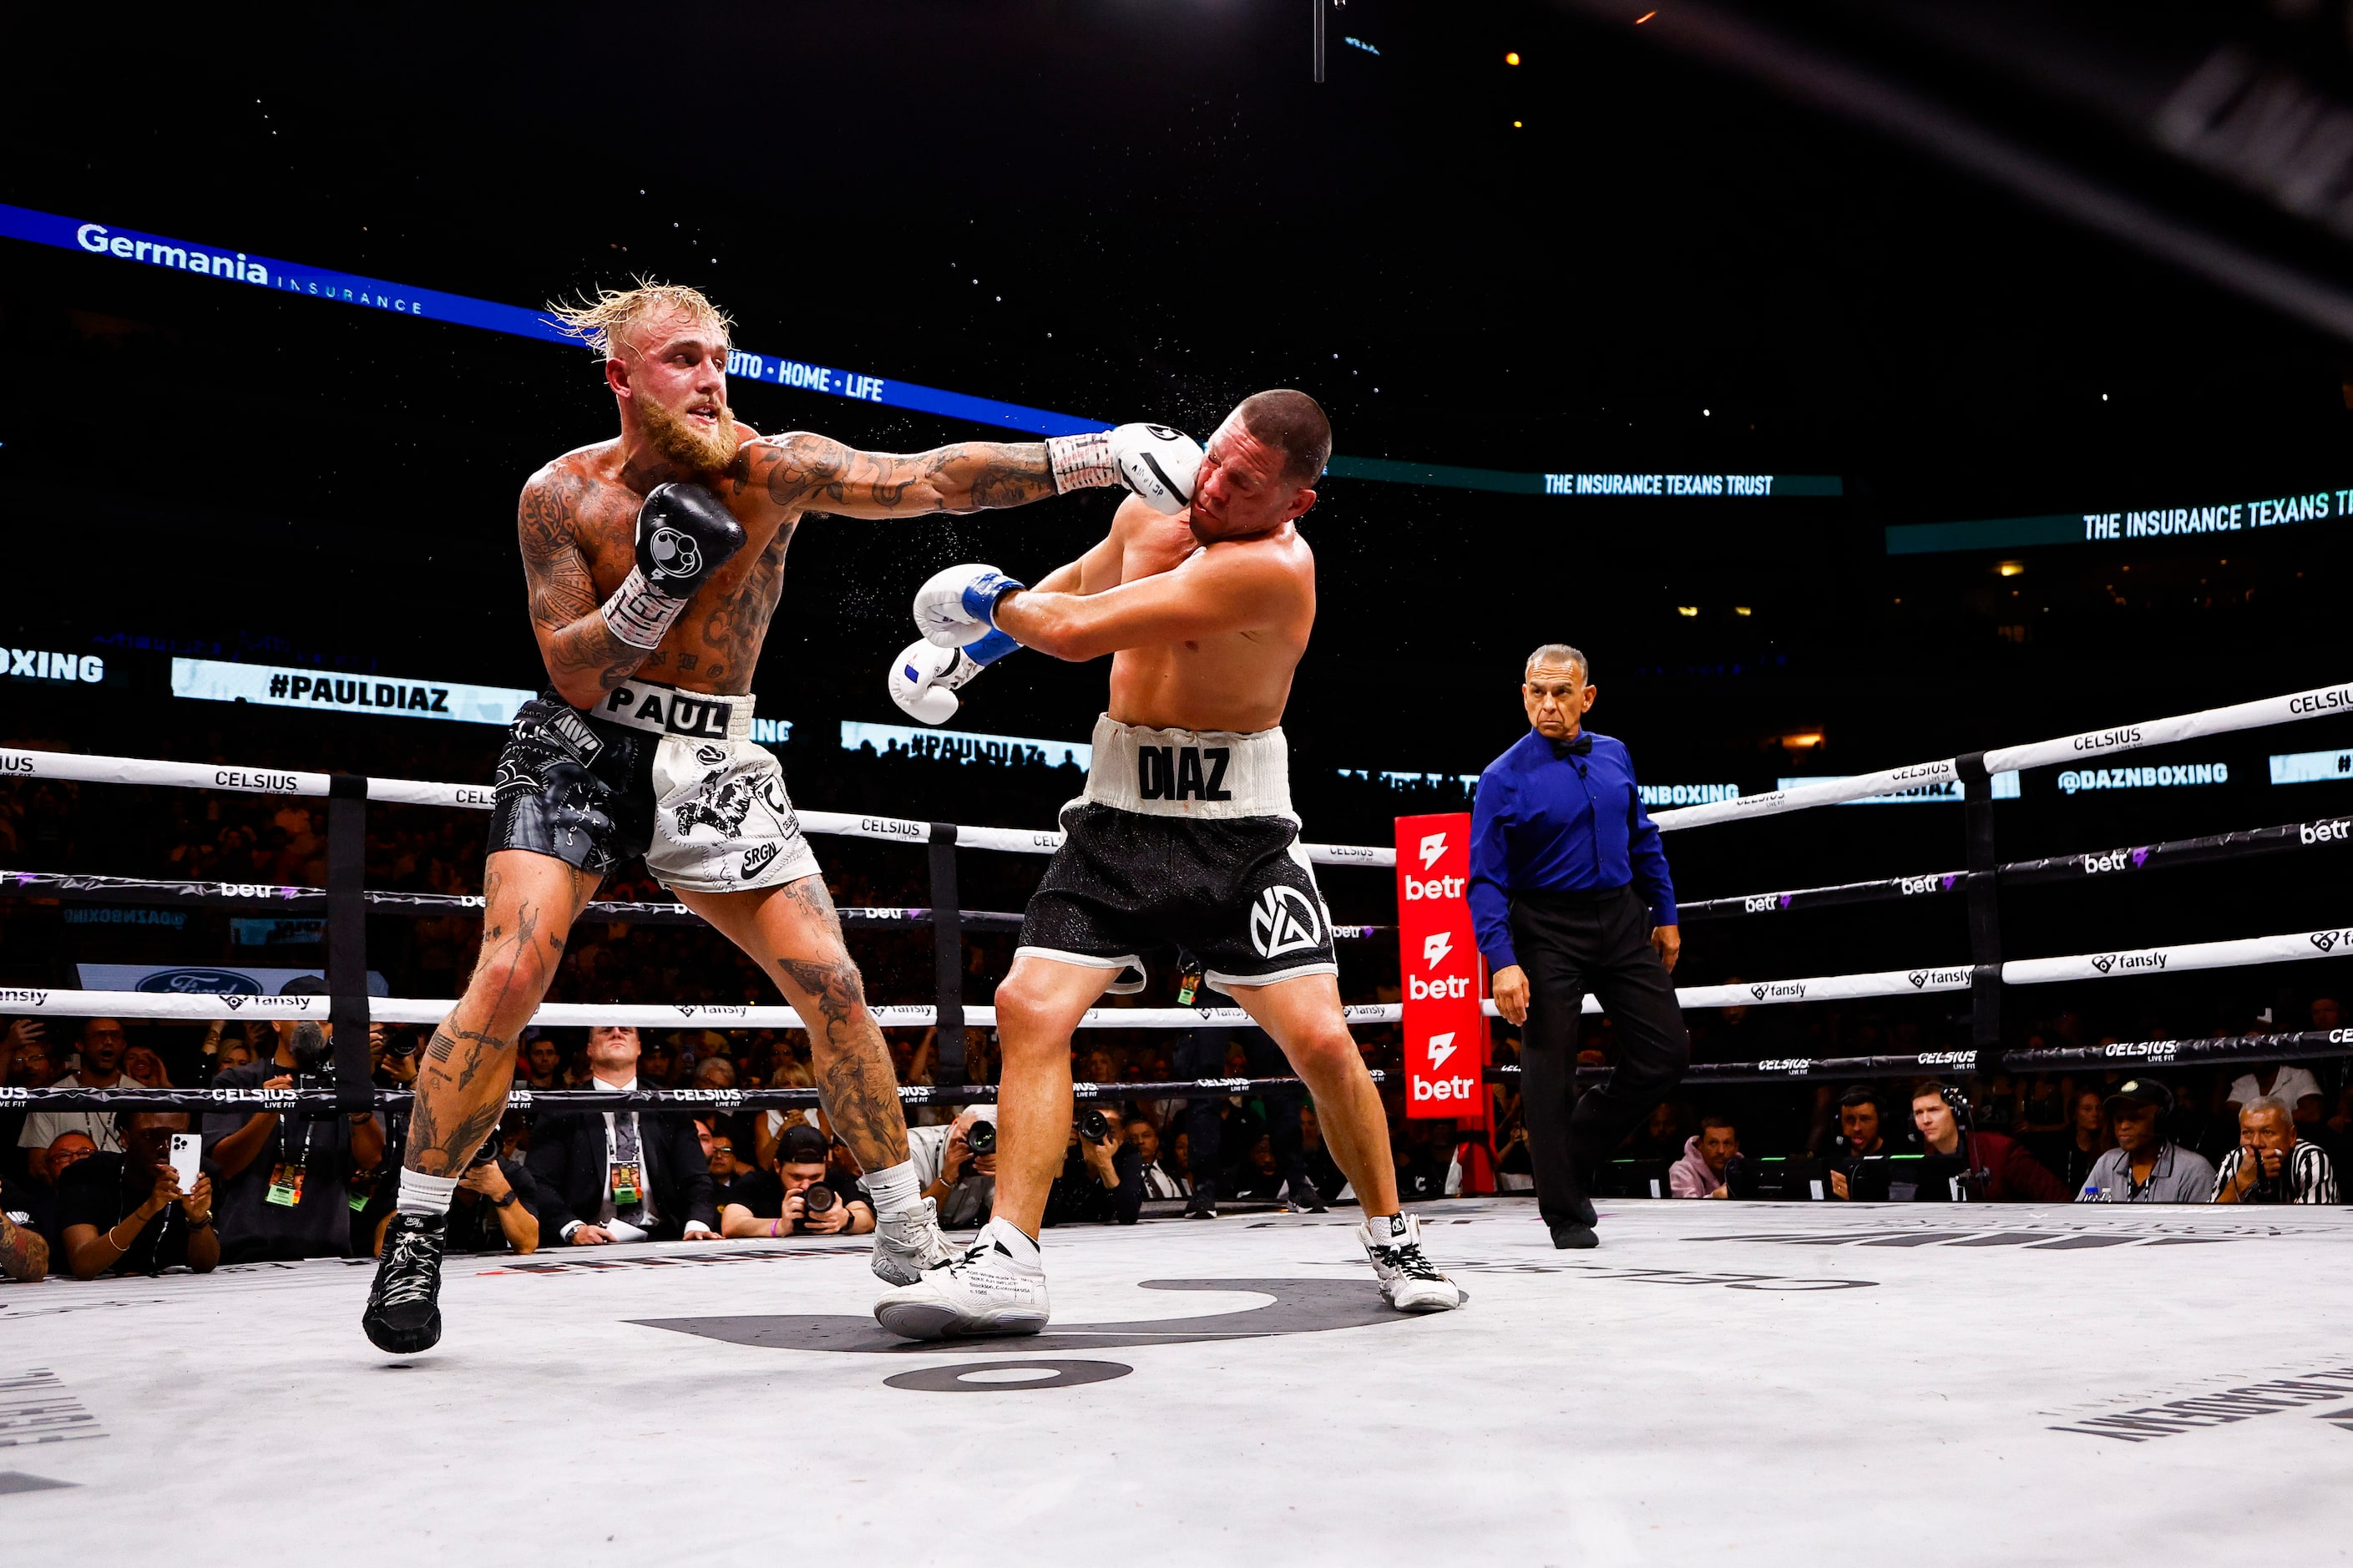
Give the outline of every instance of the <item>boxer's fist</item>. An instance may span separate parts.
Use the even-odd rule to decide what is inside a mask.
[[[941,647],[955,647],[978,641],[994,628],[994,607],[1002,594],[1027,586],[986,564],[970,563],[953,567],[935,574],[919,590],[913,607],[916,627],[927,642]]]
[[[1191,438],[1169,427],[1152,424],[1127,424],[1109,431],[1110,449],[1124,485],[1158,512],[1173,516],[1190,504],[1203,449]]]
[[[636,520],[636,564],[648,587],[655,593],[680,599],[689,598],[744,545],[744,528],[715,494],[699,484],[673,482],[656,487],[648,496]]]
[[[976,677],[979,670],[1020,646],[1004,633],[993,631],[967,647],[944,648],[923,640],[909,645],[893,663],[887,681],[893,703],[923,724],[943,724],[959,710],[960,701],[953,693]]]

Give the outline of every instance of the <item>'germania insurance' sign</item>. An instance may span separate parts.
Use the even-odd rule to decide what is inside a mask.
[[[343,712],[465,721],[506,726],[522,705],[535,694],[527,690],[229,662],[176,658],[173,660],[172,687],[174,697],[293,707]]]

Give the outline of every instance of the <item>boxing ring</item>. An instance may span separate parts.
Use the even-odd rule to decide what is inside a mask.
[[[1472,1196],[1422,1208],[1431,1254],[1472,1293],[1466,1310],[1418,1320],[1381,1312],[1345,1215],[1254,1215],[1050,1232],[1056,1322],[1037,1341],[913,1345],[874,1328],[866,1242],[815,1237],[451,1259],[442,1300],[450,1332],[432,1354],[388,1361],[356,1332],[367,1260],[227,1267],[213,1274],[0,1288],[0,1526],[43,1548],[168,1532],[202,1563],[277,1562],[327,1545],[353,1564],[412,1561],[426,1550],[660,1561],[762,1549],[914,1563],[1197,1562],[1208,1542],[1272,1562],[1455,1560],[1608,1564],[1810,1561],[1861,1544],[1928,1562],[2046,1561],[2157,1539],[2195,1563],[2309,1554],[2335,1525],[2334,1489],[2353,1478],[2353,1210],[1601,1200],[1603,1251],[1557,1253],[1524,1201]],[[2004,1049],[2000,1011],[2013,987],[2342,958],[2353,926],[2124,951],[2014,957],[2001,950],[2000,893],[2256,856],[2331,855],[2353,832],[2346,816],[2028,861],[2002,861],[1992,829],[1992,776],[2226,731],[2353,713],[2353,687],[2337,687],[1657,815],[1667,832],[1774,816],[1927,783],[1961,785],[1962,869],[1688,902],[1687,922],[1786,920],[1857,901],[1955,899],[1968,906],[1969,952],[1909,969],[1682,988],[1686,1009],[1939,994],[1969,1000],[1971,1046],[1915,1055],[1707,1064],[1695,1084],[2321,1058],[2353,1053],[2353,1030]],[[328,886],[282,889],[5,871],[7,896],[327,914],[331,994],[283,998],[9,988],[0,1012],[132,1018],[312,1017],[336,1021],[341,1087],[286,1093],[142,1089],[13,1091],[10,1103],[69,1108],[398,1105],[365,1082],[364,1024],[437,1022],[448,1000],[364,994],[366,916],[479,909],[479,900],[366,889],[358,855],[369,801],[484,809],[482,787],[11,750],[0,776],[311,795],[329,801]],[[938,957],[935,995],[873,1008],[883,1026],[988,1026],[993,1010],[962,996],[964,932],[1005,929],[1017,916],[957,908],[958,854],[1050,852],[1056,834],[803,811],[804,828],[922,847],[931,866],[933,908],[844,910],[851,930],[929,925]],[[547,1004],[539,1024],[797,1027],[791,1008]],[[543,1091],[533,1102],[665,1110],[809,1105],[811,1089]],[[1100,1008],[1089,1026],[1165,1028],[1243,1021],[1230,1007]],[[265,1455],[288,1506],[220,1508],[242,1454]],[[1079,1086],[1082,1097],[1233,1093],[1279,1079]],[[1319,866],[1394,868],[1386,847],[1318,846]],[[691,920],[673,905],[601,904],[590,920]],[[904,1088],[910,1104],[987,1099],[988,1085]],[[1395,1024],[1398,1007],[1352,1006],[1352,1024]]]

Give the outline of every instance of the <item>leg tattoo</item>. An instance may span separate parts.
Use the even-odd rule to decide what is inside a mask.
[[[829,962],[779,958],[778,966],[789,983],[807,998],[798,1001],[805,1016],[813,1005],[819,1017],[809,1018],[813,1064],[824,1110],[863,1170],[870,1172],[898,1164],[908,1159],[904,1116],[890,1057],[878,1027],[865,1009],[861,981],[853,962],[843,956]]]

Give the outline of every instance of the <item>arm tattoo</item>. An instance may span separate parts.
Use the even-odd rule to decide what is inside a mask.
[[[49,1263],[49,1248],[44,1237],[31,1228],[0,1218],[0,1277],[23,1281],[40,1279],[47,1271]]]
[[[795,433],[747,445],[740,484],[763,484],[772,503],[798,510],[834,509],[861,515],[965,511],[1022,505],[1057,493],[1043,443],[963,443],[911,455],[864,453],[809,433]]]
[[[600,689],[608,691],[630,677],[647,654],[615,636],[604,620],[589,570],[575,539],[574,525],[586,483],[578,476],[559,470],[535,478],[526,486],[519,509],[519,535],[533,623],[540,637],[549,672],[560,684],[567,674],[594,672]]]

